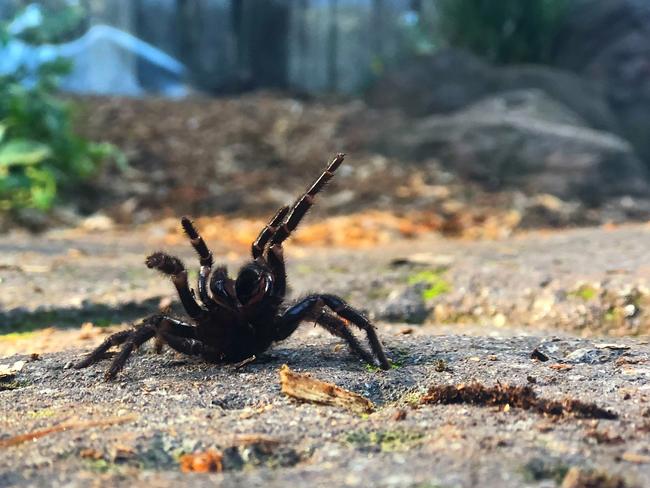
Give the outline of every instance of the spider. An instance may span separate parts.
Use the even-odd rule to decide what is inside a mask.
[[[103,359],[111,347],[123,345],[105,374],[106,380],[114,379],[124,366],[132,351],[154,337],[158,346],[165,344],[177,351],[215,363],[235,363],[247,360],[267,350],[273,343],[287,339],[303,321],[312,320],[334,335],[344,339],[352,351],[369,363],[384,369],[390,369],[390,364],[373,326],[364,315],[350,306],[340,297],[330,294],[309,294],[290,306],[285,304],[287,281],[282,246],[314,203],[315,197],[324,187],[344,160],[344,154],[338,154],[309,188],[293,205],[281,207],[252,243],[252,261],[242,266],[235,280],[229,278],[226,266],[218,266],[213,271],[213,255],[189,218],[183,216],[181,224],[199,258],[198,299],[189,286],[186,268],[180,259],[163,252],[155,252],[146,258],[145,265],[170,277],[177,290],[182,306],[191,320],[180,320],[164,313],[152,315],[130,329],[118,332],[108,337],[94,350],[74,366],[78,369],[87,367]],[[362,346],[350,329],[350,324],[366,332],[371,354]]]

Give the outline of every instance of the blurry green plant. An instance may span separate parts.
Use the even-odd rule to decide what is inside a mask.
[[[500,63],[544,63],[550,60],[553,44],[569,4],[569,0],[437,0],[437,29],[443,41],[452,46],[467,49],[493,62]]]
[[[38,26],[34,27],[28,27],[21,31],[18,37],[24,41],[31,44],[59,43],[69,41],[82,35],[85,27],[85,22],[87,15],[86,9],[82,5],[73,3],[68,0],[49,0],[45,2],[39,2],[27,1],[19,2],[25,5],[36,4],[42,13],[42,20]]]
[[[76,135],[72,126],[73,105],[56,97],[59,78],[70,71],[70,64],[62,59],[40,65],[36,73],[29,73],[30,83],[24,83],[28,73],[21,68],[12,73],[0,76],[0,213],[24,208],[33,208],[45,211],[52,207],[60,192],[71,191],[80,183],[94,174],[106,158],[112,157],[124,165],[124,157],[115,147],[109,144],[90,142]],[[0,42],[6,42],[9,38],[6,28],[0,24]]]

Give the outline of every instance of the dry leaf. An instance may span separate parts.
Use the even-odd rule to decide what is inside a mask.
[[[196,472],[200,473],[219,472],[223,471],[223,463],[222,465],[223,455],[219,451],[213,449],[203,452],[198,452],[190,454],[186,454],[180,457],[180,470],[185,473]]]
[[[339,387],[333,384],[325,382],[315,379],[308,375],[298,373],[291,371],[287,365],[283,365],[280,371],[280,376],[281,390],[284,394],[300,400],[315,403],[342,407],[357,413],[369,413],[375,410],[374,404],[362,396]]]
[[[0,381],[9,381],[15,377],[16,373],[20,372],[26,363],[27,362],[23,360],[19,360],[21,361],[17,361],[11,365],[0,365]]]

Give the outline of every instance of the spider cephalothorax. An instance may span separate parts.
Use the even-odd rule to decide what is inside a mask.
[[[311,186],[292,206],[282,207],[262,230],[252,245],[252,260],[241,268],[236,279],[231,279],[223,266],[212,269],[214,257],[190,220],[185,217],[180,222],[199,257],[200,267],[197,290],[198,299],[188,285],[188,274],[181,260],[162,252],[157,252],[146,258],[146,265],[170,277],[177,290],[181,303],[191,320],[184,321],[165,314],[152,315],[131,329],[113,334],[74,367],[83,368],[100,361],[112,346],[123,345],[105,375],[107,379],[112,379],[123,367],[133,350],[152,338],[182,353],[200,356],[211,362],[238,362],[262,353],[274,342],[283,340],[290,336],[304,320],[312,320],[333,334],[346,340],[350,348],[364,360],[387,370],[391,367],[373,326],[363,315],[337,296],[329,294],[311,294],[288,306],[284,304],[286,289],[286,276],[282,244],[291,234],[312,205],[316,195],[331,178],[344,159],[344,154],[338,154]],[[366,332],[372,352],[364,349],[350,329],[350,324]]]

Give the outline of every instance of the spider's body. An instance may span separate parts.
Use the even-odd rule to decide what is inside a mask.
[[[323,188],[343,161],[344,155],[339,154],[307,191],[291,206],[282,207],[261,232],[252,246],[252,261],[243,266],[235,279],[230,278],[225,267],[216,267],[213,271],[213,256],[189,219],[184,217],[181,223],[199,257],[200,267],[197,290],[198,298],[189,287],[187,271],[180,259],[161,252],[154,253],[146,259],[146,265],[171,277],[183,306],[191,320],[183,321],[165,314],[159,314],[149,317],[133,329],[119,332],[110,337],[74,367],[82,368],[98,362],[112,346],[124,344],[106,374],[106,379],[112,379],[123,367],[133,350],[154,337],[160,342],[182,353],[200,356],[210,362],[234,363],[250,358],[267,350],[273,342],[284,340],[292,334],[304,320],[313,320],[333,334],[346,340],[351,349],[366,361],[387,370],[390,366],[373,326],[363,315],[348,305],[339,297],[328,294],[311,294],[289,306],[285,305],[286,277],[282,246],[312,205],[316,194]],[[372,352],[366,351],[349,329],[350,323],[366,332]]]

